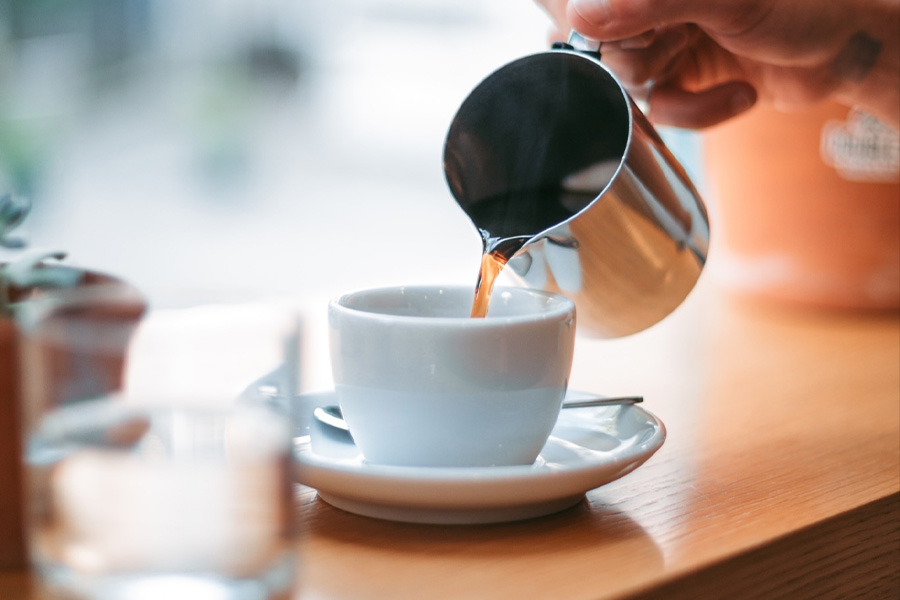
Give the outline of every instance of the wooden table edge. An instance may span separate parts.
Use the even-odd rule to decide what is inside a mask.
[[[895,599],[900,597],[900,491],[886,496],[772,540],[767,543],[641,591],[624,595],[623,599],[633,600],[727,598],[731,600],[788,598],[792,600],[840,598]]]

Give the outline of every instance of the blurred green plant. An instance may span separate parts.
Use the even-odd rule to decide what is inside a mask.
[[[0,318],[15,316],[18,309],[34,297],[33,292],[41,290],[69,288],[78,284],[83,279],[83,273],[77,269],[68,269],[46,262],[63,260],[67,254],[63,251],[51,250],[23,250],[27,246],[25,237],[12,233],[26,218],[31,208],[31,202],[26,198],[10,193],[0,196],[0,247],[24,251],[13,260],[0,264]]]

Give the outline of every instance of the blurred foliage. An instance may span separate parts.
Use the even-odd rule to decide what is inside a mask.
[[[22,290],[39,290],[68,288],[77,285],[82,279],[83,274],[79,270],[59,268],[55,265],[46,264],[47,261],[59,261],[67,255],[62,251],[26,250],[13,259],[0,264],[0,317],[17,314],[17,310],[32,298],[32,294],[23,295]],[[31,208],[31,203],[27,198],[10,193],[0,194],[0,247],[18,249],[24,248],[25,243],[23,238],[12,233],[26,218]]]

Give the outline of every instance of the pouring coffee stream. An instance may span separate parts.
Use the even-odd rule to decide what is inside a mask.
[[[513,61],[488,76],[467,96],[450,125],[444,148],[444,172],[452,194],[482,236],[483,256],[472,316],[484,316],[494,280],[506,265],[528,286],[563,293],[576,302],[581,330],[599,337],[618,337],[641,331],[670,314],[694,287],[706,260],[710,232],[706,210],[689,177],[616,78],[601,64],[599,53],[575,33],[567,44]]]
[[[491,292],[497,277],[513,255],[528,241],[528,237],[500,238],[491,238],[489,232],[481,230],[483,242],[482,259],[479,273],[477,279],[471,317],[476,318],[486,317],[489,307]]]

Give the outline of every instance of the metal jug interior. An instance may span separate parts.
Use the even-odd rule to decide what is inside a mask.
[[[601,337],[617,337],[643,330],[670,314],[694,287],[706,259],[709,231],[706,209],[686,173],[614,76],[600,63],[598,54],[567,49],[544,52],[521,58],[497,70],[475,88],[461,106],[450,127],[444,149],[444,172],[453,196],[478,229],[496,238],[527,237],[527,242],[508,264],[529,285],[567,294],[577,302],[580,329]]]

